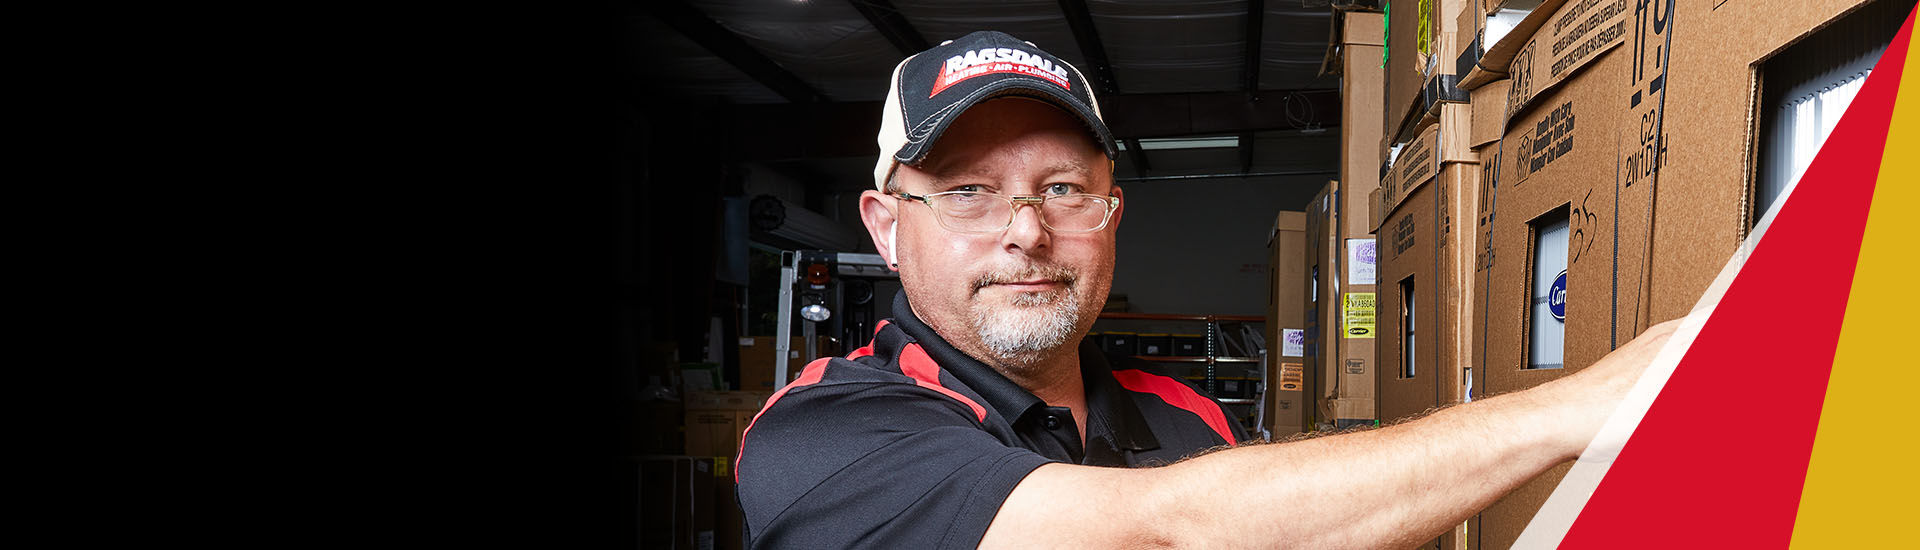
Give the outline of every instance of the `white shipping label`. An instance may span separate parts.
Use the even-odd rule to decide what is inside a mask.
[[[1360,285],[1371,285],[1376,284],[1376,246],[1374,239],[1347,239],[1348,260],[1347,265],[1347,284]]]
[[[1298,329],[1283,329],[1283,343],[1281,355],[1287,357],[1300,357],[1304,356],[1304,345],[1305,341],[1304,330]]]

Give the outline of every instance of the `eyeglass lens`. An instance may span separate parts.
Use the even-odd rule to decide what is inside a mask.
[[[929,196],[929,201],[945,225],[951,230],[976,232],[1001,230],[1008,226],[1015,212],[1013,201],[1005,197],[979,193],[954,193]],[[1102,226],[1107,219],[1109,208],[1107,200],[1094,195],[1076,194],[1047,197],[1041,208],[1043,225],[1055,231],[1090,231]]]

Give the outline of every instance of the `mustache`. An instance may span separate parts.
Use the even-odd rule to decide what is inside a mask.
[[[1037,279],[1059,282],[1069,286],[1077,282],[1078,276],[1077,271],[1068,267],[1049,264],[1030,264],[1024,267],[991,271],[976,278],[972,287],[975,291],[993,284],[1000,284]]]

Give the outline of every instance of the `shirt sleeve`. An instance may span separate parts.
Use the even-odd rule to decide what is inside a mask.
[[[765,409],[746,435],[737,467],[739,497],[753,548],[973,548],[978,544],[1004,500],[1029,472],[1050,460],[1027,449],[1007,446],[983,429],[974,411],[949,397],[912,384],[892,382],[822,383],[793,388]]]

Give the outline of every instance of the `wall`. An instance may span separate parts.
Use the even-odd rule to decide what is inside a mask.
[[[1122,183],[1126,204],[1119,231],[1114,293],[1127,295],[1133,312],[1264,315],[1268,289],[1268,236],[1279,210],[1300,210],[1330,176],[1306,176],[1149,181]]]

